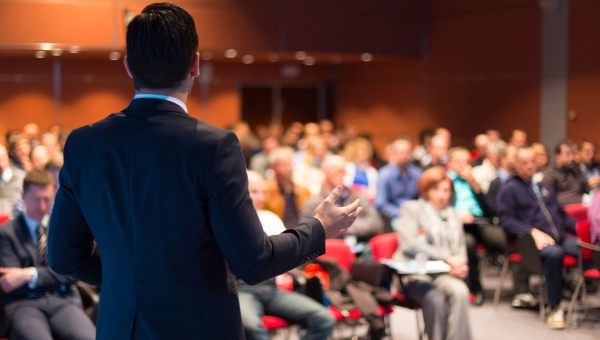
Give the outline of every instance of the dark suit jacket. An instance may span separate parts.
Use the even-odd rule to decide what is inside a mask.
[[[76,304],[81,305],[81,300],[78,292],[73,286],[74,280],[69,277],[57,274],[48,267],[40,264],[38,260],[38,253],[37,248],[32,239],[23,216],[19,216],[17,219],[9,221],[0,226],[0,267],[21,268],[35,267],[38,272],[38,288],[32,289],[25,285],[7,294],[0,291],[6,312],[6,317],[10,317],[12,311],[18,303],[34,296],[43,296],[45,292],[49,292],[61,291],[67,299]],[[0,320],[0,326],[8,324],[4,320]],[[4,332],[0,329],[0,335]]]
[[[124,110],[96,123],[73,131],[65,145],[65,164],[60,173],[60,186],[54,206],[49,232],[49,259],[51,267],[56,271],[102,287],[97,333],[99,339],[241,339],[243,334],[235,277],[254,284],[283,273],[325,252],[325,233],[320,221],[313,218],[277,236],[266,237],[248,194],[245,165],[237,138],[233,133],[216,128],[190,117],[175,103],[156,99],[136,99]]]

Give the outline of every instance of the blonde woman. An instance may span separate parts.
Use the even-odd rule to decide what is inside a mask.
[[[343,181],[344,186],[351,189],[354,193],[367,196],[371,200],[375,198],[376,193],[378,173],[376,169],[370,165],[373,153],[373,148],[371,144],[367,139],[358,137],[351,140],[347,143],[344,149],[344,153],[347,161],[346,166],[346,175]]]

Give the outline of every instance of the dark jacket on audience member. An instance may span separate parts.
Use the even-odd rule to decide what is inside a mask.
[[[488,191],[485,195],[485,198],[490,212],[492,216],[497,216],[497,196],[503,183],[499,177],[496,177],[490,184]]]
[[[213,127],[190,116],[178,104],[158,99],[134,99],[128,108],[101,121],[75,130],[68,139],[64,154],[65,162],[60,174],[60,186],[53,209],[48,236],[48,257],[50,265],[55,271],[102,287],[97,333],[97,339],[240,339],[244,337],[236,285],[236,277],[252,285],[285,272],[324,253],[325,247],[325,230],[317,219],[311,218],[298,226],[271,237],[266,236],[250,199],[245,164],[237,138],[233,133]]]
[[[579,166],[567,167],[563,167],[559,168],[555,166],[549,166],[543,172],[543,178],[542,183],[553,190],[556,194],[559,203],[564,206],[570,204],[582,203],[583,194],[588,193],[589,189],[588,183],[585,177],[578,167]]]
[[[501,225],[509,235],[515,235],[529,234],[532,228],[536,228],[548,234],[556,240],[564,239],[567,231],[575,232],[575,222],[571,217],[567,215],[563,208],[558,202],[555,194],[552,190],[541,183],[536,184],[540,191],[542,204],[541,204],[532,188],[531,181],[526,182],[518,176],[514,176],[502,186],[497,198],[498,215]],[[544,210],[548,212],[549,218],[546,217]]]

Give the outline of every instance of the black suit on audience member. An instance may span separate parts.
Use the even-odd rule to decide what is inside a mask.
[[[27,284],[9,293],[0,292],[4,306],[6,320],[0,320],[0,322],[8,327],[8,334],[11,339],[43,339],[42,328],[50,326],[56,339],[94,339],[95,329],[92,322],[82,310],[81,298],[74,285],[75,281],[69,277],[57,274],[49,268],[46,261],[40,262],[37,245],[33,241],[25,220],[22,215],[16,219],[9,221],[0,226],[0,268],[24,268],[35,267],[38,273],[38,287],[32,290]],[[46,316],[43,321],[39,319],[40,314]]]
[[[266,237],[249,196],[246,169],[238,140],[232,132],[222,130],[192,118],[178,104],[158,99],[136,99],[124,110],[96,123],[73,131],[68,140],[64,151],[65,163],[60,174],[60,186],[54,207],[49,232],[49,259],[52,269],[102,287],[97,333],[98,339],[240,339],[244,337],[236,286],[236,277],[253,284],[283,273],[324,253],[325,233],[320,222],[314,217],[276,236]]]

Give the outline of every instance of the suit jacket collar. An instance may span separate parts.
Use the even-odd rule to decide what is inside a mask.
[[[167,112],[177,113],[187,115],[187,113],[178,105],[172,102],[166,100],[150,98],[138,98],[140,99],[135,99],[130,103],[128,107],[121,111],[127,116],[144,117],[153,116],[161,114]]]
[[[31,259],[31,263],[36,264],[37,258],[38,250],[32,239],[27,225],[23,216],[21,214],[15,221],[15,232],[19,240],[27,252]]]

